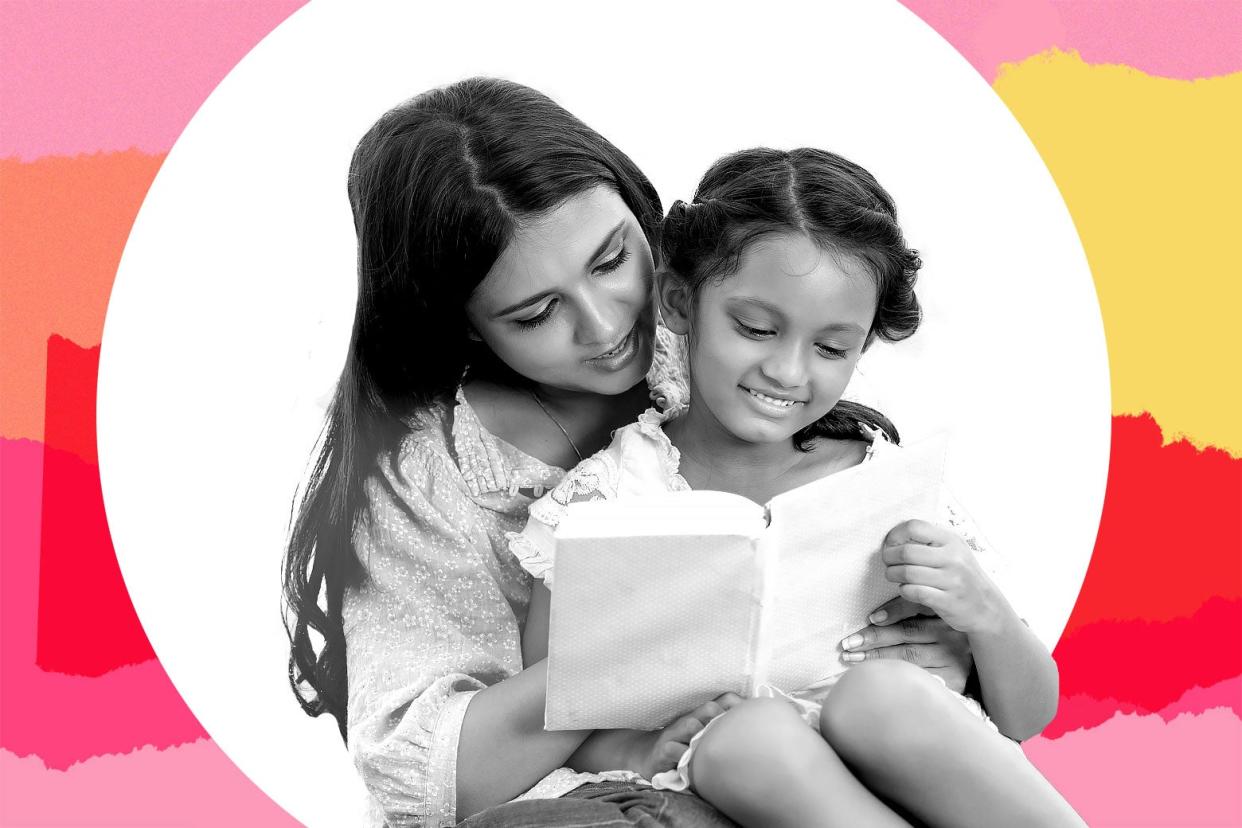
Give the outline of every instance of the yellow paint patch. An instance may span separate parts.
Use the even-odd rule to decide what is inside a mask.
[[[1153,413],[1169,442],[1184,437],[1198,446],[1211,445],[1242,455],[1242,231],[1242,73],[1197,81],[1162,80],[1124,66],[1086,65],[1077,54],[1053,51],[1004,67],[993,86],[1024,127],[1050,169],[1076,223],[1095,279],[1108,340],[1114,414]],[[1057,343],[1054,323],[1048,329],[1049,358],[1073,359],[1072,343]]]

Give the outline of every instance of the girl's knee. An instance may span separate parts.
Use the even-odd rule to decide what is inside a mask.
[[[826,699],[821,716],[821,734],[833,747],[848,755],[867,749],[916,749],[930,718],[935,717],[947,698],[947,691],[937,678],[921,668],[903,661],[870,661],[853,667],[843,675]]]
[[[780,773],[803,762],[802,754],[813,745],[822,745],[820,738],[805,723],[790,703],[779,699],[759,698],[744,701],[713,721],[696,745],[690,764],[690,776],[697,788],[701,779],[709,776],[715,785],[730,784],[730,780],[753,779],[770,771]]]

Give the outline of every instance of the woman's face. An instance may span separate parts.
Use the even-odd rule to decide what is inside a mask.
[[[649,244],[637,220],[617,192],[601,186],[572,197],[544,216],[525,222],[466,304],[467,317],[476,334],[508,367],[546,388],[612,395],[627,391],[643,379],[651,361],[654,332],[654,306],[651,300],[653,261]]]

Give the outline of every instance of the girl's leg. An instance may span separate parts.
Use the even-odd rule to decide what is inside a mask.
[[[742,825],[763,828],[789,826],[799,828],[889,826],[908,828],[908,824],[860,783],[819,735],[809,728],[788,703],[777,699],[750,699],[713,721],[697,744],[688,769],[694,790],[704,799]]]
[[[971,713],[935,677],[920,668],[900,661],[877,661],[854,666],[839,681],[826,700],[821,720],[822,735],[869,788],[931,825],[967,828],[994,826],[1073,826],[1083,828],[1086,824],[1023,755],[1020,749]]]

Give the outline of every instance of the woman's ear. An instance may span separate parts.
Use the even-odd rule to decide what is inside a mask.
[[[483,342],[481,337],[473,325],[468,325],[467,334],[469,340],[473,342]]]
[[[689,322],[692,299],[691,292],[680,277],[663,264],[656,272],[656,292],[665,326],[674,333],[680,335],[687,335],[689,331]]]

